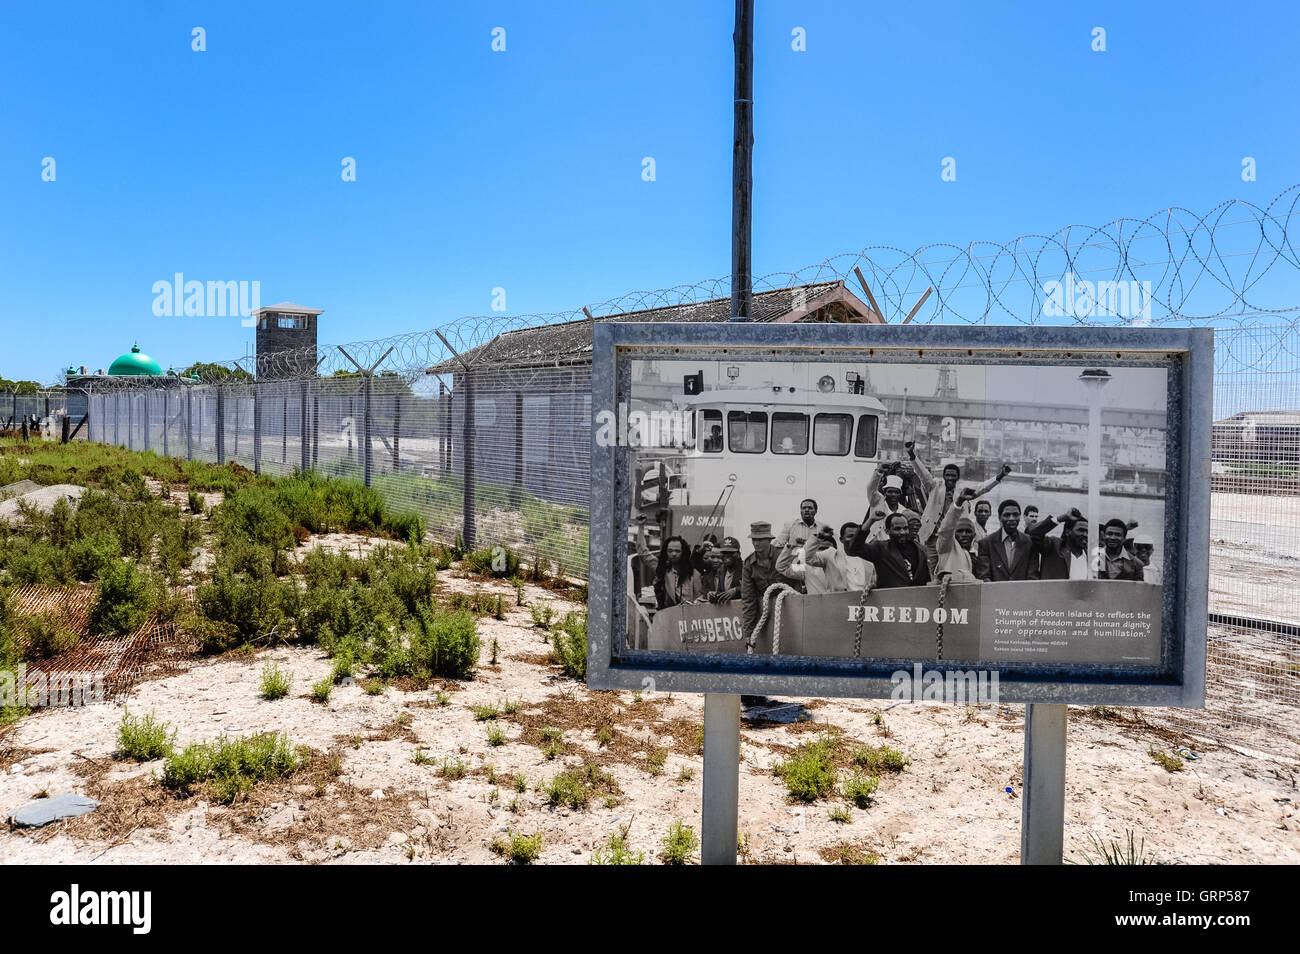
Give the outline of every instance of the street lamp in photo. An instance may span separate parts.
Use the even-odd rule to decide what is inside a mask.
[[[1089,414],[1087,440],[1088,469],[1087,478],[1087,509],[1085,516],[1090,522],[1093,537],[1095,542],[1100,527],[1104,522],[1100,510],[1100,490],[1105,471],[1101,456],[1102,438],[1101,409],[1102,391],[1111,380],[1111,375],[1105,369],[1086,369],[1078,377],[1087,393]]]

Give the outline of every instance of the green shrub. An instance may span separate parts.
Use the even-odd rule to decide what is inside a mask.
[[[290,742],[287,736],[276,733],[242,737],[219,736],[214,743],[193,743],[180,753],[169,756],[164,764],[162,780],[165,787],[187,791],[199,784],[207,784],[215,800],[229,804],[260,782],[289,776],[304,764],[306,758]]]
[[[699,839],[693,829],[685,825],[682,819],[678,819],[671,825],[667,835],[661,842],[663,849],[662,857],[665,863],[671,865],[685,865],[699,846]]]
[[[271,701],[284,697],[289,693],[293,678],[292,674],[281,669],[277,664],[268,661],[264,666],[261,672],[260,682],[261,694],[263,698]]]
[[[477,632],[477,620],[468,612],[441,612],[425,610],[416,617],[417,635],[413,635],[412,650],[427,667],[432,675],[447,678],[462,679],[471,678],[478,663],[482,642]]]
[[[48,614],[38,614],[23,621],[26,649],[26,655],[30,658],[48,658],[75,647],[79,640],[78,634],[69,627],[66,622],[56,615]]]
[[[312,684],[311,691],[311,695],[312,701],[319,703],[325,703],[329,701],[334,683],[334,680],[330,677],[326,677]]]
[[[555,618],[555,611],[549,601],[539,601],[531,607],[531,614],[534,624],[543,629],[549,630]]]
[[[774,774],[785,782],[791,799],[808,802],[827,797],[834,789],[839,776],[831,758],[838,744],[838,738],[832,734],[826,734],[813,742],[802,745],[790,758],[779,763],[774,768]]]
[[[503,745],[507,740],[506,732],[500,725],[494,724],[488,728],[487,739],[490,746],[497,747]]]
[[[590,865],[643,865],[645,861],[645,852],[631,852],[626,843],[627,828],[618,832],[611,834],[604,848],[596,850],[589,861]]]
[[[120,542],[114,532],[102,530],[72,541],[68,546],[65,553],[69,573],[78,581],[85,582],[100,578],[111,567],[120,561],[122,555]]]
[[[199,587],[195,596],[195,606],[199,615],[208,620],[222,625],[205,630],[200,636],[205,652],[223,651],[245,642],[267,639],[274,636],[286,639],[290,633],[290,620],[298,608],[298,589],[292,582],[283,582],[271,576],[249,577],[219,570],[210,582]]]
[[[187,498],[188,509],[191,514],[200,515],[204,513],[205,507],[204,498],[197,492],[190,490]]]
[[[491,845],[491,850],[495,853],[503,855],[515,864],[530,864],[540,856],[542,845],[542,836],[540,832],[530,836],[525,835],[515,832],[510,832],[507,838],[496,838]]]
[[[844,796],[853,802],[857,807],[865,809],[871,802],[880,782],[879,776],[873,775],[866,775],[855,769],[851,776],[845,780],[842,787]]]
[[[585,681],[587,670],[587,617],[586,613],[568,612],[553,633],[553,653],[566,675]]]
[[[153,607],[155,598],[148,577],[132,563],[118,562],[106,571],[101,579],[98,597],[90,612],[90,627],[92,633],[114,636],[120,636],[136,631],[146,622]]]
[[[864,768],[872,775],[878,775],[885,771],[894,772],[901,772],[905,766],[910,765],[912,761],[900,750],[887,745],[878,747],[868,746],[859,747],[854,750],[852,757],[855,764]]]
[[[125,711],[119,729],[118,753],[120,757],[129,758],[138,761],[150,761],[172,755],[175,732],[167,722],[157,720],[153,711],[141,718],[131,716],[129,711]]]

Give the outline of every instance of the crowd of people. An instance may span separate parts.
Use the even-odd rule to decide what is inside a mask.
[[[916,456],[912,442],[905,445],[910,460],[883,463],[865,515],[835,527],[819,519],[819,502],[807,498],[800,503],[799,515],[774,533],[770,522],[753,522],[749,534],[752,552],[742,557],[738,538],[709,536],[693,546],[679,534],[663,538],[656,552],[647,546],[644,518],[637,523],[635,555],[629,560],[629,590],[649,612],[682,603],[742,600],[744,632],[752,632],[761,614],[763,594],[776,582],[802,593],[860,592],[864,589],[921,586],[948,580],[954,583],[992,583],[1029,580],[1126,580],[1161,584],[1162,568],[1153,564],[1154,542],[1148,534],[1134,534],[1138,523],[1115,517],[1105,521],[1096,540],[1089,519],[1075,507],[1058,514],[1041,514],[1037,506],[1001,496],[995,510],[989,495],[1013,470],[1006,464],[990,480],[977,484],[963,483],[959,466],[947,463],[935,477]]]

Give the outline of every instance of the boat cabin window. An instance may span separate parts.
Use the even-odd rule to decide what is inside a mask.
[[[772,416],[772,450],[774,454],[789,455],[800,455],[808,453],[808,418],[806,414],[785,412],[774,412]]]
[[[708,453],[720,453],[723,449],[723,436],[722,411],[714,409],[703,409],[701,413],[701,423],[700,432],[702,436],[702,451]]]
[[[873,415],[859,415],[857,438],[855,448],[855,457],[874,457],[877,453],[878,418]]]
[[[765,412],[733,411],[728,412],[727,420],[728,428],[728,446],[732,453],[761,453],[766,450],[767,416]]]
[[[849,453],[852,441],[853,419],[851,414],[837,414],[824,413],[815,415],[813,423],[813,453],[819,455],[845,456]]]

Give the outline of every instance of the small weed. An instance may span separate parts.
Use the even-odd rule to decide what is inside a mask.
[[[497,638],[493,637],[490,649],[490,659],[489,664],[493,666],[498,665],[499,647],[499,643]]]
[[[596,732],[596,740],[599,747],[606,747],[613,741],[614,735],[613,729],[608,726],[603,726]]]
[[[1153,744],[1149,744],[1148,754],[1153,760],[1157,764],[1170,773],[1174,773],[1182,770],[1184,764],[1183,760],[1174,754],[1166,753],[1165,751],[1156,749]]]
[[[844,796],[853,802],[858,807],[864,809],[869,806],[879,785],[880,779],[875,775],[865,775],[855,769],[852,775],[844,781],[842,788]]]
[[[678,819],[670,827],[667,835],[661,842],[663,848],[662,857],[665,864],[672,865],[683,865],[687,863],[699,845],[699,839],[692,827],[686,826],[682,820]]]
[[[1093,835],[1089,835],[1091,850],[1085,849],[1083,853],[1084,865],[1111,865],[1122,866],[1155,865],[1161,863],[1146,852],[1144,839],[1136,840],[1133,830],[1126,830],[1124,843],[1112,841],[1104,842]]]
[[[878,775],[882,772],[901,772],[905,766],[910,765],[912,761],[900,750],[886,745],[877,747],[865,746],[856,748],[852,754],[852,758],[855,764],[866,769],[870,775]]]
[[[322,703],[328,702],[330,698],[334,683],[331,677],[326,677],[313,684],[311,688],[311,698],[313,702]]]
[[[878,853],[846,843],[840,845],[835,849],[833,857],[839,863],[845,865],[878,865],[882,859]]]
[[[411,760],[418,765],[431,764],[433,760],[422,747],[416,747]]]
[[[658,776],[663,774],[664,768],[668,754],[667,750],[660,748],[652,751],[647,757],[648,767],[648,771],[651,776]]]
[[[677,780],[680,783],[688,783],[693,780],[695,773],[694,768],[690,766],[683,766],[680,771]]]
[[[611,834],[603,849],[598,849],[589,860],[589,864],[596,865],[642,865],[646,862],[644,852],[631,852],[628,847],[626,841],[627,834],[630,826],[625,825],[617,832]]]
[[[493,610],[493,617],[498,620],[504,620],[505,618],[502,596],[498,594],[495,599]],[[495,666],[496,652],[497,649],[495,637],[493,643],[493,663]]]
[[[264,699],[275,700],[286,696],[290,690],[293,678],[291,673],[280,669],[277,663],[268,662],[264,666],[261,673],[261,694]]]
[[[505,715],[516,715],[522,710],[522,702],[519,700],[513,701],[506,699],[501,705],[501,712]]]
[[[846,806],[833,806],[828,813],[828,820],[839,823],[849,823],[852,817],[850,809]]]
[[[450,780],[457,780],[463,778],[467,770],[467,765],[458,757],[452,758],[444,759],[441,770],[441,774],[446,778]]]
[[[475,705],[471,708],[476,721],[484,721],[495,720],[500,714],[499,708],[495,705]]]
[[[794,800],[809,802],[828,796],[834,789],[838,779],[838,774],[831,757],[839,744],[838,734],[825,733],[815,741],[801,746],[790,758],[777,764],[774,768],[774,774],[785,782],[790,798]]]
[[[362,686],[367,695],[374,696],[381,695],[385,689],[385,683],[383,679],[376,677],[371,677],[362,682]]]
[[[500,725],[494,724],[488,728],[487,740],[490,746],[498,747],[506,743],[506,733]]]
[[[542,845],[542,836],[540,832],[530,836],[515,832],[511,832],[506,839],[499,838],[493,841],[491,848],[493,852],[504,856],[513,863],[520,864],[530,864],[539,857]]]
[[[512,779],[514,790],[519,793],[524,793],[527,789],[527,778],[521,773],[517,773],[513,775]]]
[[[553,607],[549,601],[540,601],[531,607],[531,615],[535,626],[539,627],[544,630],[549,630],[554,622],[556,613]]]
[[[451,700],[450,694],[445,691],[440,690],[435,693],[434,700],[439,707],[445,707],[449,705]]]
[[[167,722],[157,720],[153,711],[141,718],[133,717],[126,710],[119,728],[119,739],[118,752],[120,756],[138,761],[148,761],[172,755],[175,732]]]

